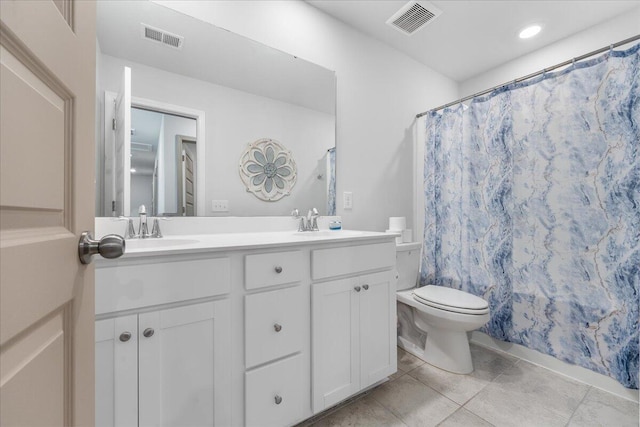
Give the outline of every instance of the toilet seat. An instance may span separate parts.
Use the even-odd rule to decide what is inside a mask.
[[[464,314],[479,315],[485,314],[489,312],[489,307],[487,301],[474,295],[458,290],[441,286],[428,285],[423,287],[414,289],[412,294],[415,301],[438,309]]]

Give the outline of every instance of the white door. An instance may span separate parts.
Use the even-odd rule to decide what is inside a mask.
[[[231,426],[230,409],[231,382],[230,369],[230,307],[228,299],[140,314],[138,322],[139,366],[139,425],[144,426]]]
[[[95,426],[100,427],[133,427],[138,425],[138,334],[137,330],[138,316],[134,314],[126,316],[96,321],[95,326],[95,333],[96,353],[95,357],[96,369],[96,419]]]
[[[359,298],[361,291],[356,290],[357,283],[355,279],[344,279],[312,285],[312,357],[313,411],[316,413],[337,403],[359,390],[360,378]]]
[[[94,176],[95,124],[95,6],[93,2],[60,0],[54,1],[0,1],[0,295],[0,425],[92,425],[94,421],[94,269],[79,262],[77,249],[80,232],[93,229],[95,202]]]
[[[394,283],[391,279],[392,275],[389,271],[361,276],[359,282],[362,289],[360,301],[360,329],[361,379],[360,388],[365,388],[394,373],[397,366],[396,337],[396,311],[395,288]]]

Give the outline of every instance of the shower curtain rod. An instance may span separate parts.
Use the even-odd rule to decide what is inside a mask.
[[[605,52],[614,48],[640,39],[640,34],[638,34],[629,38],[602,48],[593,51],[572,59],[541,70],[505,83],[501,84],[454,101],[421,113],[417,114],[415,118],[419,118],[431,112],[440,110],[476,97],[487,94],[495,90],[511,84],[517,83],[534,77],[556,69],[576,62],[597,54]]]

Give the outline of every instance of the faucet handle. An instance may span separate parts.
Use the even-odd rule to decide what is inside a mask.
[[[151,233],[151,237],[154,238],[162,238],[163,236],[160,229],[159,223],[159,219],[157,218],[155,218],[153,224]]]
[[[134,226],[133,220],[130,217],[127,222],[127,228],[125,234],[125,239],[131,239],[137,237]]]

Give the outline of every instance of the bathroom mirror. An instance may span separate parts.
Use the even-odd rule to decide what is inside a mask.
[[[323,215],[335,214],[335,129],[336,81],[335,72],[274,49],[150,1],[119,1],[97,2],[97,52],[96,81],[97,101],[96,216],[137,215],[139,205],[144,204],[153,215],[256,216],[287,216],[295,207],[303,212],[314,207]],[[241,178],[239,167],[241,157],[249,145],[263,138],[278,140],[290,150],[297,167],[297,181],[288,195],[275,201],[261,200],[248,191]],[[130,95],[133,108],[128,124],[131,129],[127,149],[117,153],[110,140],[116,131],[112,122],[114,98],[120,92],[124,67],[130,68]],[[183,131],[171,136],[158,126],[150,134],[136,119],[154,111],[195,121],[196,136]],[[193,152],[192,195],[185,190],[185,165],[179,161],[182,151]],[[160,156],[155,139],[165,141],[164,155]],[[158,169],[174,172],[158,180]],[[177,147],[179,136],[184,143],[184,150]],[[126,195],[127,204],[115,200]],[[191,209],[185,200],[194,197]],[[169,163],[157,165],[162,158]],[[145,166],[136,167],[142,160]]]

